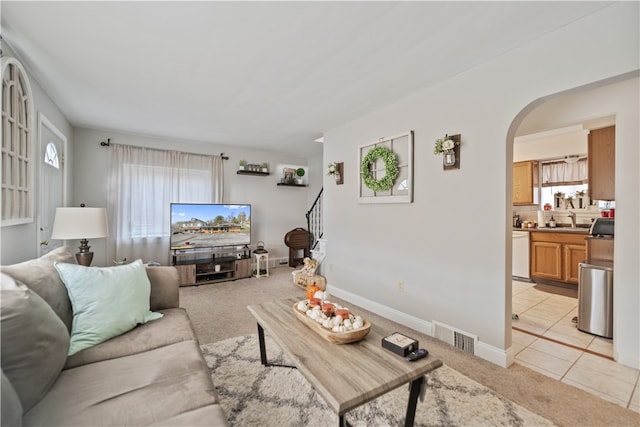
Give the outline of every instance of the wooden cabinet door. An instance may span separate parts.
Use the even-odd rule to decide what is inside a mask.
[[[513,205],[526,205],[535,204],[537,201],[536,185],[537,187],[538,166],[537,162],[529,161],[517,162],[513,164]]]
[[[614,251],[614,242],[613,238],[586,238],[586,249],[587,253],[586,259],[593,260],[598,260],[613,261]]]
[[[531,276],[546,279],[563,281],[562,258],[562,243],[542,242],[531,242]]]
[[[244,278],[251,277],[251,258],[242,258],[244,259],[239,259],[235,261],[235,267],[236,271],[235,278],[239,279]]]
[[[178,278],[180,286],[186,286],[195,284],[196,274],[196,268],[195,264],[190,264],[188,265],[176,265],[175,267],[178,272]]]
[[[564,282],[578,285],[579,269],[579,263],[586,261],[586,245],[566,244],[564,247]]]
[[[615,126],[611,126],[604,128],[591,130],[589,134],[588,143],[588,175],[589,183],[588,187],[589,197],[596,200],[615,200]]]

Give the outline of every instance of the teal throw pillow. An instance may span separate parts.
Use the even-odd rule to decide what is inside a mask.
[[[72,355],[84,349],[95,345],[133,329],[136,325],[160,318],[163,314],[150,311],[150,283],[141,259],[128,264],[112,267],[89,267],[57,262],[54,265],[68,291],[73,311],[73,316],[70,347],[68,354]]]

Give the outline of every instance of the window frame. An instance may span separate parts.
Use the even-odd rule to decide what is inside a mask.
[[[2,63],[2,119],[0,123],[0,130],[3,136],[2,141],[2,160],[0,160],[0,179],[2,186],[2,214],[0,218],[2,227],[8,226],[35,223],[35,181],[34,118],[34,106],[33,93],[27,73],[21,63],[16,58],[10,57]],[[16,99],[10,96],[16,92],[10,90],[8,95],[4,89],[5,85],[5,73],[9,73],[11,67],[15,67],[16,75],[8,78],[12,85],[21,86],[24,90],[22,102],[24,102],[22,108],[26,118],[26,122],[23,126],[23,130],[11,133],[11,138],[5,138],[5,123],[11,120],[15,120],[15,115],[21,110],[15,108],[19,105]],[[23,162],[26,169],[24,190],[18,190],[18,184],[19,180],[9,184],[5,180],[5,155],[9,152],[11,168],[14,175],[20,172],[19,163]],[[14,187],[8,189],[12,196],[12,200],[10,208],[13,212],[6,219],[4,210],[7,202],[4,198],[6,187]],[[12,112],[4,112],[6,97],[10,97],[9,101],[12,106]],[[20,150],[11,149],[17,146],[22,142],[26,145],[24,154],[19,154]],[[18,191],[27,193],[23,200],[19,199]],[[16,204],[23,204],[16,208]]]

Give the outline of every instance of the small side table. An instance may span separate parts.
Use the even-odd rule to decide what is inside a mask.
[[[254,250],[254,255],[256,258],[256,273],[255,277],[259,278],[263,276],[269,276],[269,256],[268,252],[260,253],[256,253]],[[261,267],[260,269],[261,260],[264,260],[266,274],[261,274]]]

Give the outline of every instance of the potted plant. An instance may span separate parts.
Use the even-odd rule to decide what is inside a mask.
[[[565,195],[563,192],[559,191],[555,193],[554,194],[554,204],[555,208],[564,208],[564,199]]]
[[[245,165],[246,167],[247,163],[245,160],[240,160],[239,163],[239,170],[245,170]]]
[[[303,182],[303,178],[301,178],[305,175],[305,171],[304,168],[300,167],[301,168],[296,169],[296,174],[298,177],[296,180],[298,184],[302,184]]]
[[[261,164],[262,172],[267,173],[268,171],[268,163],[265,162]]]
[[[575,192],[575,196],[577,200],[578,204],[578,208],[587,208],[588,206],[588,197],[586,194],[586,190],[579,190]]]
[[[574,204],[573,203],[574,196],[572,195],[568,195],[565,199],[565,207],[568,208],[575,208]]]

